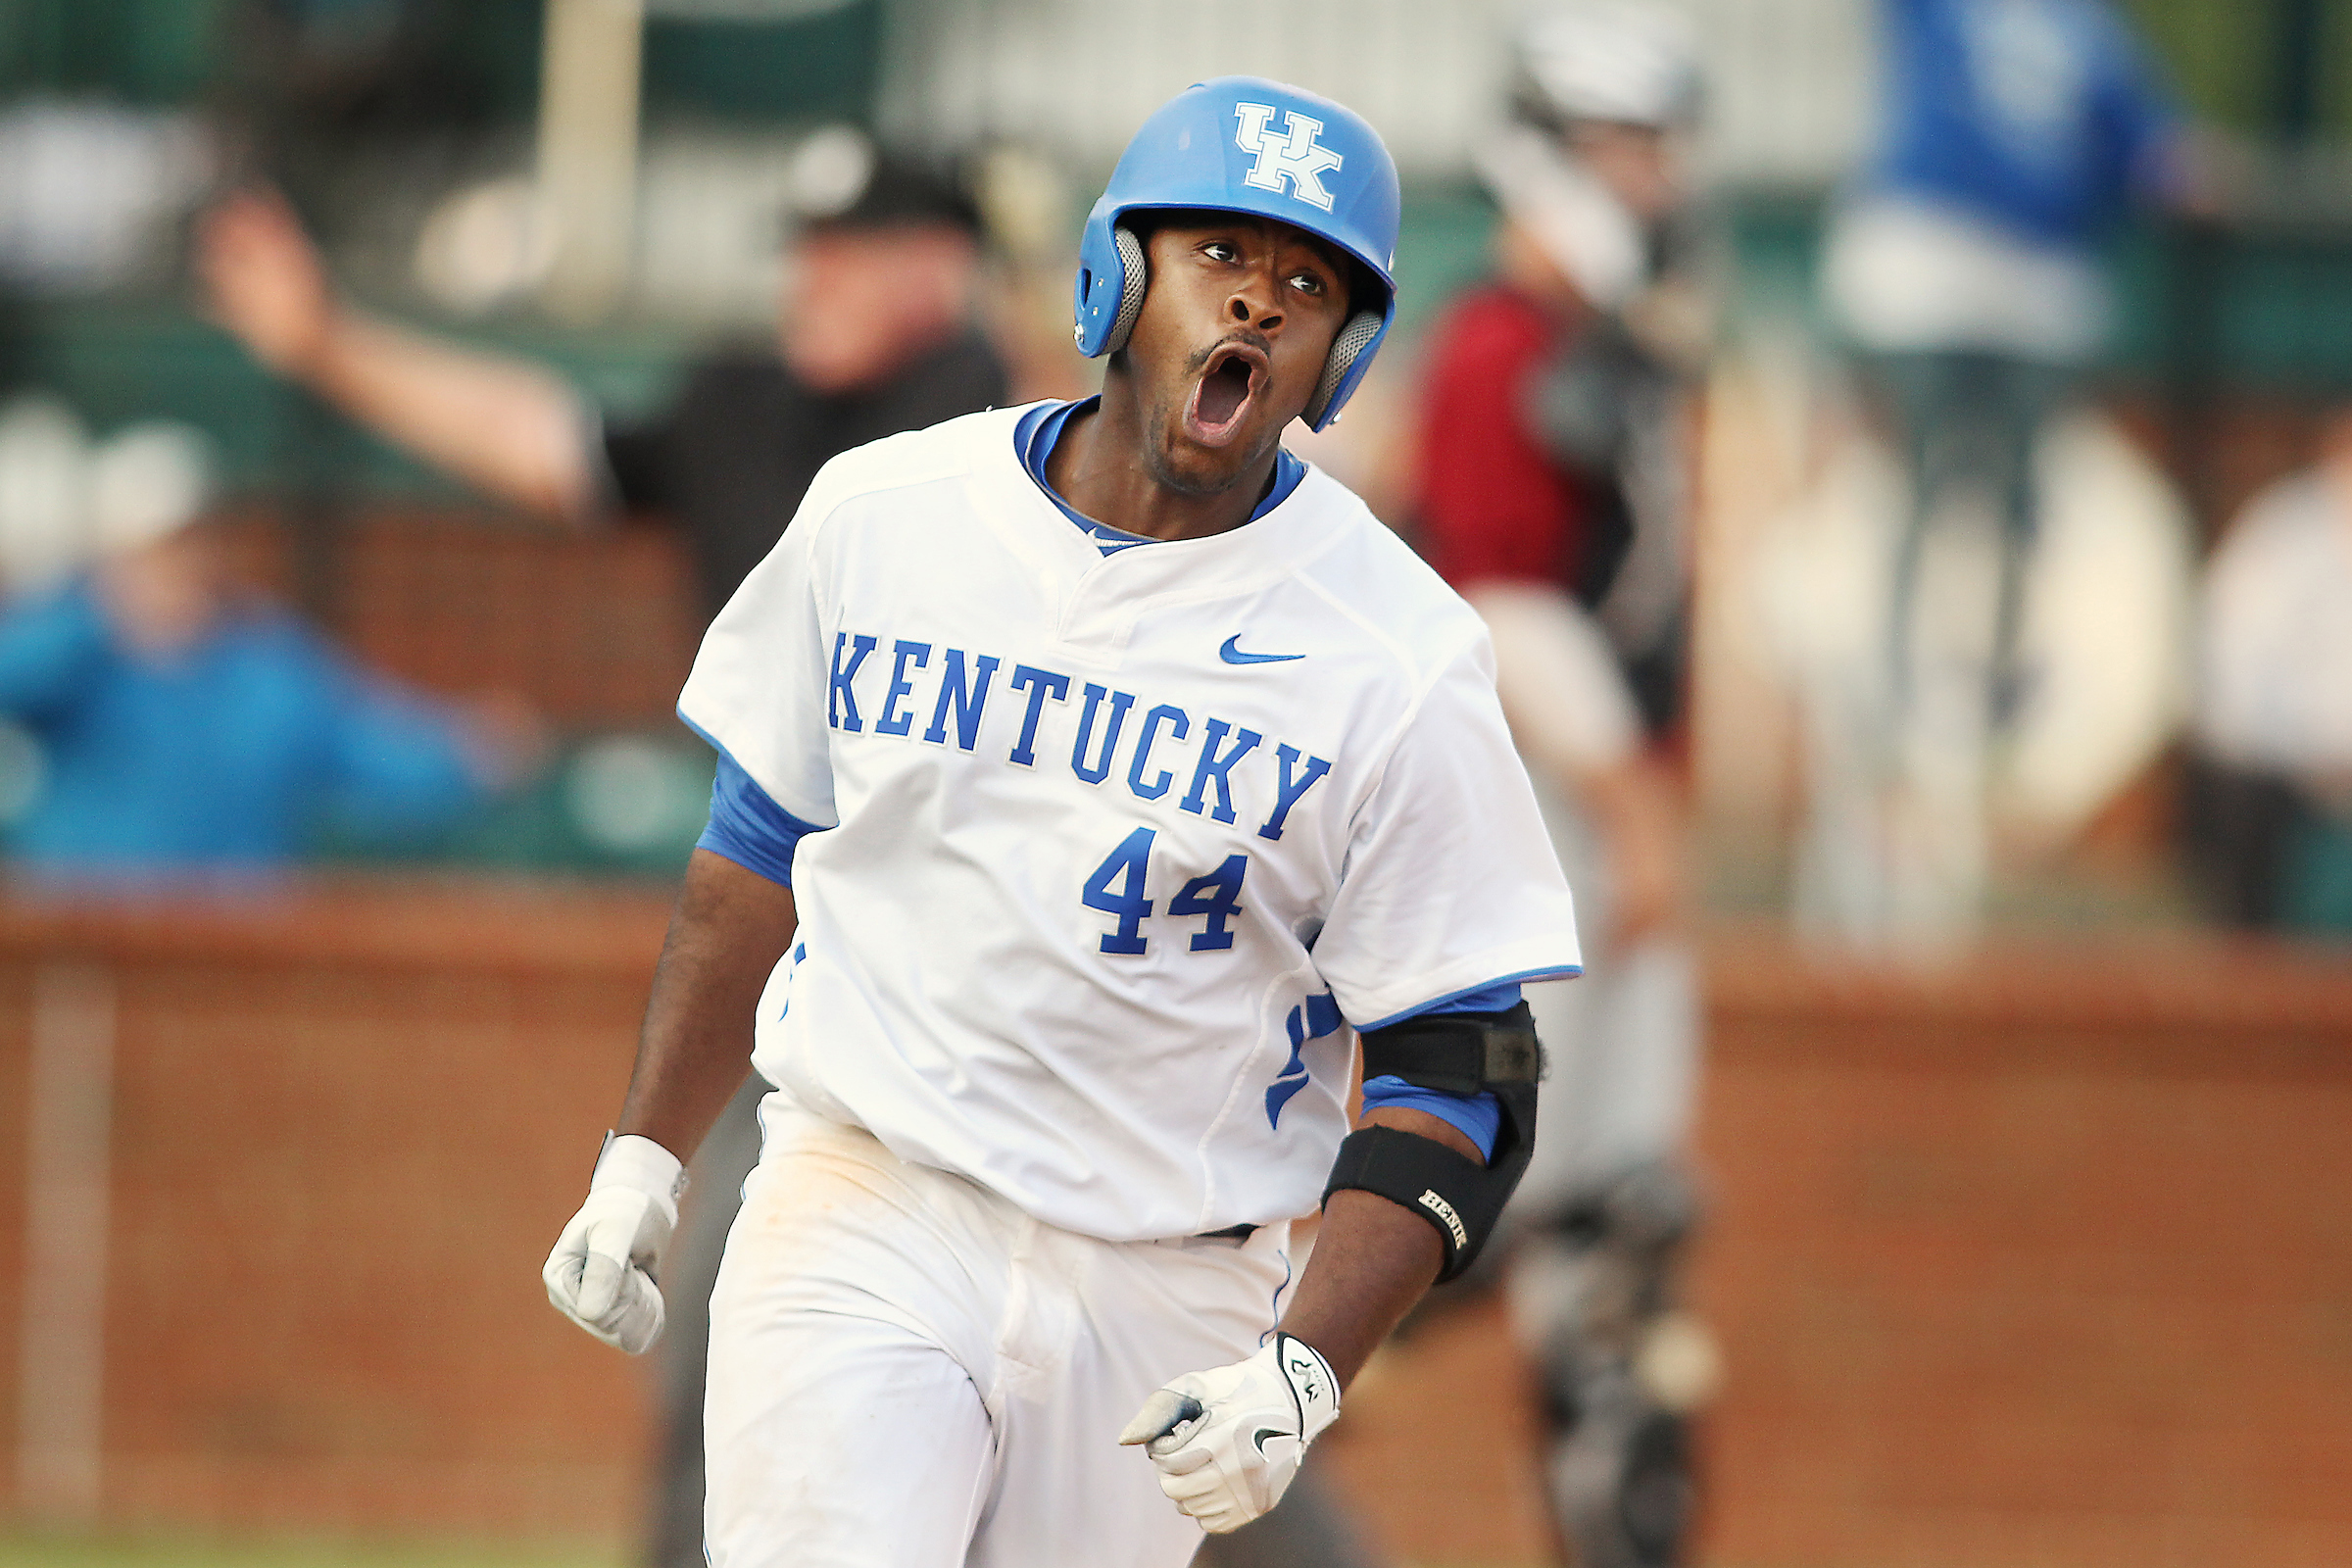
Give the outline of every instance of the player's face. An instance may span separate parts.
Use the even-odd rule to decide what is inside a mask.
[[[802,381],[820,393],[847,393],[883,383],[921,353],[960,331],[968,318],[978,254],[970,237],[957,229],[938,223],[869,228],[823,228],[803,235],[786,258],[780,306],[780,345],[785,362]]]
[[[97,592],[116,633],[134,650],[152,656],[177,655],[201,641],[214,626],[223,607],[223,564],[220,544],[209,529],[197,525],[106,560],[95,572]]]
[[[1646,223],[1656,223],[1671,216],[1686,198],[1687,186],[1678,140],[1657,127],[1608,122],[1582,122],[1564,137],[1568,147],[1637,218]]]
[[[1125,353],[1144,417],[1148,466],[1155,482],[1184,493],[1215,494],[1251,475],[1269,457],[1284,427],[1303,410],[1317,385],[1331,346],[1348,312],[1348,275],[1341,254],[1289,224],[1238,215],[1185,213],[1162,222],[1148,238],[1149,289]]]

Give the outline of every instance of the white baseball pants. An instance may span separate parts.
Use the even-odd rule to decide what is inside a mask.
[[[1160,1493],[1151,1461],[1115,1437],[1150,1393],[1178,1374],[1246,1357],[1274,1325],[1290,1272],[1284,1225],[1249,1238],[1113,1244],[1046,1226],[971,1181],[898,1160],[865,1131],[829,1122],[772,1095],[762,1106],[763,1154],[748,1181],[712,1299],[707,1416],[707,1551],[717,1568],[1181,1568],[1199,1547],[1202,1533]]]

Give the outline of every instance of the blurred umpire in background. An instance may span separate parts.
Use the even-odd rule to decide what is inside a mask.
[[[850,131],[831,130],[826,158],[795,160],[828,177],[797,180],[774,344],[715,353],[693,364],[670,407],[643,422],[606,421],[579,391],[543,366],[450,343],[371,317],[339,298],[290,207],[272,191],[236,194],[213,209],[199,229],[197,266],[214,317],[271,370],[302,383],[382,437],[488,495],[534,514],[594,528],[617,516],[654,516],[680,530],[693,558],[703,618],[713,615],[777,541],[822,464],[851,448],[1006,401],[1006,369],[976,322],[984,229],[970,194],[936,168],[877,152]],[[749,1079],[693,1161],[691,1199],[663,1279],[671,1312],[662,1353],[662,1463],[652,1510],[649,1557],[656,1568],[698,1568],[703,1562],[702,1401],[709,1297],[743,1178],[759,1155],[755,1106],[767,1086]]]
[[[840,451],[1005,401],[1006,371],[975,320],[983,246],[978,207],[958,184],[927,166],[875,152],[831,130],[827,177],[798,194],[783,273],[776,343],[716,353],[693,365],[670,407],[645,422],[607,422],[575,388],[542,366],[436,339],[363,313],[338,297],[290,208],[271,192],[231,196],[209,213],[199,235],[198,267],[215,318],[270,369],[302,383],[379,435],[489,495],[530,513],[593,526],[617,514],[657,515],[681,529],[692,552],[706,619],[776,542],[819,466]]]

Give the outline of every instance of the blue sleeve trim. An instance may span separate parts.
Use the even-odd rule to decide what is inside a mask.
[[[1499,1102],[1491,1091],[1467,1096],[1414,1086],[1396,1076],[1387,1075],[1367,1080],[1363,1086],[1364,1110],[1400,1107],[1415,1109],[1436,1116],[1459,1130],[1475,1144],[1483,1157],[1491,1158],[1498,1132],[1501,1112]]]
[[[1399,1077],[1386,1075],[1367,1080],[1363,1087],[1364,1108],[1396,1107],[1412,1108],[1439,1117],[1470,1138],[1485,1157],[1491,1157],[1500,1123],[1500,1103],[1493,1092],[1459,1095],[1411,1085]],[[1387,1027],[1420,1016],[1441,1013],[1505,1011],[1522,1002],[1522,983],[1574,976],[1582,968],[1528,971],[1459,991],[1360,1027],[1359,1033]]]
[[[1420,1016],[1435,1013],[1503,1011],[1515,1006],[1523,1000],[1521,984],[1514,980],[1504,980],[1471,992],[1460,993],[1403,1016]]]
[[[1366,1033],[1432,1012],[1503,1010],[1521,1000],[1515,988],[1525,983],[1577,977],[1584,972],[1581,964],[1530,970],[1504,976],[1413,1005],[1380,1019],[1354,1025],[1360,1033]],[[1507,997],[1498,1004],[1488,1000],[1493,997]]]
[[[696,844],[784,887],[792,887],[791,865],[799,841],[808,834],[824,830],[797,817],[776,805],[722,748],[718,752],[709,823]]]

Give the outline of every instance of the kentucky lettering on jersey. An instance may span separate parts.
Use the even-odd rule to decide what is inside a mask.
[[[1256,836],[1278,841],[1292,809],[1333,765],[1282,741],[1267,749],[1257,731],[1212,716],[1198,724],[1184,708],[1167,703],[1143,704],[1136,695],[1057,672],[1016,663],[1006,685],[1024,704],[1017,733],[1003,756],[1009,765],[1039,766],[1038,736],[1047,703],[1068,704],[1076,691],[1083,706],[1068,762],[1074,776],[1095,786],[1117,774],[1123,757],[1125,785],[1141,801],[1158,801],[1189,770],[1190,783],[1178,808],[1198,815],[1205,809],[1219,822],[1235,822],[1234,773],[1246,760],[1245,791],[1266,805]],[[828,726],[856,733],[865,730],[864,712],[878,706],[874,734],[912,738],[917,713],[932,714],[921,741],[975,752],[994,675],[1006,662],[997,656],[945,648],[935,681],[925,676],[932,663],[934,643],[844,630],[835,633],[829,678]],[[878,674],[867,678],[867,707],[858,701],[858,678],[868,656],[884,646],[892,650],[886,687]]]
[[[1033,482],[1013,449],[1020,409],[972,416],[850,452],[825,467],[782,541],[711,625],[679,707],[780,809],[819,829],[800,839],[790,869],[802,935],[761,1000],[754,1064],[789,1098],[815,1113],[866,1127],[901,1157],[966,1175],[1051,1224],[1114,1241],[1178,1236],[1283,1218],[1312,1207],[1346,1129],[1352,1023],[1361,1027],[1494,982],[1574,972],[1578,959],[1570,902],[1495,700],[1484,628],[1472,612],[1339,484],[1311,470],[1289,497],[1230,533],[1102,554]],[[1219,651],[1233,646],[1299,658],[1234,662]]]

